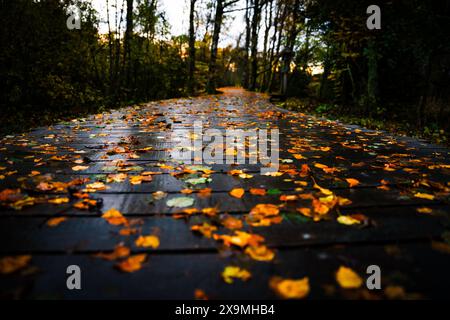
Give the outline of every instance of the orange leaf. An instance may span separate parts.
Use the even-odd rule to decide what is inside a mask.
[[[150,247],[155,249],[159,247],[160,243],[159,238],[156,236],[152,235],[146,236],[142,236],[142,235],[137,239],[136,239],[135,243],[137,247],[146,247],[144,248]]]
[[[265,196],[266,194],[266,190],[264,189],[255,188],[251,188],[250,191],[251,194],[254,195]]]
[[[131,256],[117,264],[116,267],[123,272],[131,273],[140,270],[142,267],[142,263],[146,260],[147,256],[146,254],[138,254],[140,255],[135,255]]]
[[[269,283],[270,287],[282,298],[287,299],[301,299],[306,297],[309,293],[310,289],[309,282],[309,278],[307,277],[298,280],[292,279],[283,279],[279,277],[273,277]]]
[[[31,260],[31,256],[29,255],[22,255],[20,256],[8,256],[0,259],[0,274],[10,274],[15,272],[26,267],[29,263]]]
[[[350,187],[351,188],[358,185],[360,183],[359,180],[351,178],[347,178],[346,180]]]
[[[236,198],[240,199],[245,194],[245,190],[241,188],[236,188],[230,191],[230,195]]]
[[[128,220],[117,210],[113,208],[112,208],[106,212],[101,217],[108,221],[108,223],[112,224],[113,225],[128,225]]]
[[[49,219],[46,224],[50,227],[55,227],[62,223],[63,222],[67,220],[67,218],[65,217],[58,217],[50,219]]]

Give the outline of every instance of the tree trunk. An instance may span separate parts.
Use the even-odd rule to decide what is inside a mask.
[[[126,84],[128,85],[130,84],[131,74],[131,41],[133,34],[133,27],[134,29],[133,20],[133,0],[127,0],[126,23],[126,27],[124,43],[124,47],[123,68],[123,72],[126,76]]]
[[[224,0],[217,0],[216,12],[215,16],[213,36],[212,38],[211,53],[209,65],[209,76],[207,85],[206,89],[208,93],[212,94],[216,93],[216,64],[218,49],[219,38],[220,34],[223,17],[224,7]]]
[[[190,7],[189,30],[189,71],[188,78],[189,76],[188,90],[191,95],[195,93],[195,81],[194,77],[195,67],[195,56],[196,52],[195,47],[195,35],[194,22],[195,6],[196,0],[190,0]]]
[[[268,48],[269,42],[268,44],[270,30],[272,26],[273,8],[273,0],[270,1],[270,7],[268,3],[266,5],[265,18],[265,30],[264,39],[263,60],[262,58],[263,64],[263,76],[261,81],[261,85],[260,87],[262,92],[266,92],[267,85],[266,87],[268,71],[269,73],[268,66],[270,65],[270,61],[268,61]]]
[[[371,40],[370,38],[368,46],[368,73],[367,92],[369,101],[368,106],[369,110],[367,110],[367,115],[370,115],[374,111],[373,109],[377,107],[378,83],[378,67],[377,54],[375,42],[372,38]]]
[[[250,84],[249,89],[252,91],[256,90],[257,75],[258,63],[257,59],[258,39],[258,29],[260,21],[261,15],[261,11],[260,0],[254,0],[253,5],[254,6],[253,13],[252,25],[251,46],[251,71]]]
[[[250,71],[249,64],[249,55],[250,39],[251,35],[250,22],[250,7],[249,9],[250,1],[246,0],[246,11],[245,15],[246,27],[246,31],[245,46],[244,50],[243,69],[243,87],[246,89],[250,88],[249,87],[249,75]]]

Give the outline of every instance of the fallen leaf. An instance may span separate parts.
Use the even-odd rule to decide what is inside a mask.
[[[113,225],[128,225],[128,221],[121,213],[121,212],[113,208],[112,208],[106,212],[101,217],[108,221],[108,223],[112,224]]]
[[[62,223],[63,222],[67,220],[67,218],[65,217],[56,217],[48,220],[46,224],[50,227],[55,227]]]
[[[230,229],[240,229],[243,227],[243,223],[240,219],[230,216],[229,216],[222,220],[222,224],[225,228]]]
[[[240,279],[244,281],[247,281],[251,276],[250,272],[249,271],[245,269],[241,269],[240,267],[234,266],[227,266],[222,273],[223,278],[226,283],[231,284],[234,282],[234,279]]]
[[[279,213],[279,207],[273,204],[259,204],[257,205],[251,209],[250,214],[253,215],[271,216],[280,214]]]
[[[342,266],[338,269],[338,270],[336,274],[336,280],[342,288],[347,289],[355,289],[361,287],[363,282],[362,278],[355,272],[350,268]]]
[[[31,255],[22,255],[18,256],[10,256],[4,257],[0,259],[0,273],[3,274],[10,274],[15,272],[26,267],[29,263],[31,260]]]
[[[75,171],[83,171],[89,169],[89,166],[84,166],[79,165],[72,167],[72,170]]]
[[[431,208],[427,207],[420,207],[422,208],[418,208],[415,210],[419,213],[426,214],[430,214],[434,211]]]
[[[143,247],[148,248],[150,247],[155,249],[159,247],[160,243],[160,241],[158,237],[153,235],[145,236],[140,235],[138,239],[136,239],[135,244],[138,247]]]
[[[240,199],[245,194],[245,190],[241,188],[235,188],[230,191],[230,195],[236,198]]]
[[[166,198],[168,194],[166,192],[162,191],[157,191],[152,194],[152,195],[155,200],[160,200]]]
[[[435,196],[430,194],[424,193],[415,193],[414,196],[418,198],[430,200],[434,200]]]
[[[117,266],[116,267],[123,272],[131,273],[140,270],[142,267],[142,263],[146,260],[147,256],[146,254],[138,254],[140,255],[135,255],[131,256],[115,265]]]
[[[282,298],[287,299],[303,299],[308,295],[310,291],[309,278],[307,277],[298,280],[294,279],[285,279],[278,277],[272,277],[269,283],[270,287]]]
[[[99,253],[94,256],[97,257],[107,260],[111,261],[127,257],[130,255],[131,251],[130,249],[122,244],[118,244],[115,248],[113,252],[109,253]]]
[[[264,196],[266,195],[266,191],[265,189],[255,188],[251,188],[250,191],[251,194],[254,195]]]
[[[167,201],[166,204],[169,207],[176,207],[183,208],[191,206],[194,204],[194,199],[189,197],[176,197],[178,198],[173,198]]]
[[[204,223],[200,225],[193,225],[191,228],[192,231],[195,231],[201,233],[204,237],[209,238],[211,238],[213,233],[213,232],[217,231],[217,227],[209,224],[205,222],[206,223]]]
[[[350,216],[348,216],[342,215],[338,217],[337,220],[340,224],[346,225],[350,225],[359,224],[362,222]]]
[[[266,246],[265,245],[262,245],[258,246],[250,246],[245,249],[245,253],[247,254],[253,259],[257,261],[271,261],[275,257],[275,253]]]
[[[360,183],[359,180],[351,178],[347,178],[346,180],[349,185],[350,189],[351,188],[358,185]]]
[[[49,198],[48,203],[58,205],[62,204],[67,203],[70,201],[69,198],[65,197],[61,198],[56,198],[50,199]]]

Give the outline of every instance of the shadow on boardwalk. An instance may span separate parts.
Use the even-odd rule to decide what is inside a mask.
[[[448,234],[450,156],[447,149],[409,138],[398,137],[277,109],[264,96],[227,88],[223,95],[155,102],[34,130],[28,134],[4,137],[1,141],[0,175],[2,208],[0,218],[0,289],[2,298],[170,298],[191,298],[205,294],[210,298],[273,298],[280,297],[389,299],[394,298],[438,298],[446,296],[450,282],[447,272],[450,268]],[[182,164],[171,158],[174,145],[170,135],[174,130],[190,128],[201,119],[205,128],[228,129],[278,128],[280,132],[280,167],[278,173],[262,176],[258,164],[191,166]],[[83,291],[66,289],[66,267],[77,264],[82,270]],[[365,287],[366,269],[370,264],[381,267],[381,290],[370,291]]]

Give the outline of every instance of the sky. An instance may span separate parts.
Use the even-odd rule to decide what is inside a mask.
[[[189,0],[159,0],[160,4],[160,9],[166,12],[167,19],[171,26],[171,34],[176,35],[187,34],[189,26]],[[242,33],[245,28],[245,24],[243,20],[243,15],[245,11],[238,11],[228,14],[229,18],[225,24],[221,36],[221,46],[225,46],[231,44],[235,44],[240,33]],[[106,21],[107,12],[106,9],[106,0],[91,0],[94,7],[100,14],[102,20]],[[236,9],[245,7],[245,1],[241,0],[233,7]],[[106,32],[106,27],[104,24],[100,26],[100,32]],[[110,0],[110,5],[115,2],[114,0]],[[122,1],[118,1],[121,6]]]

